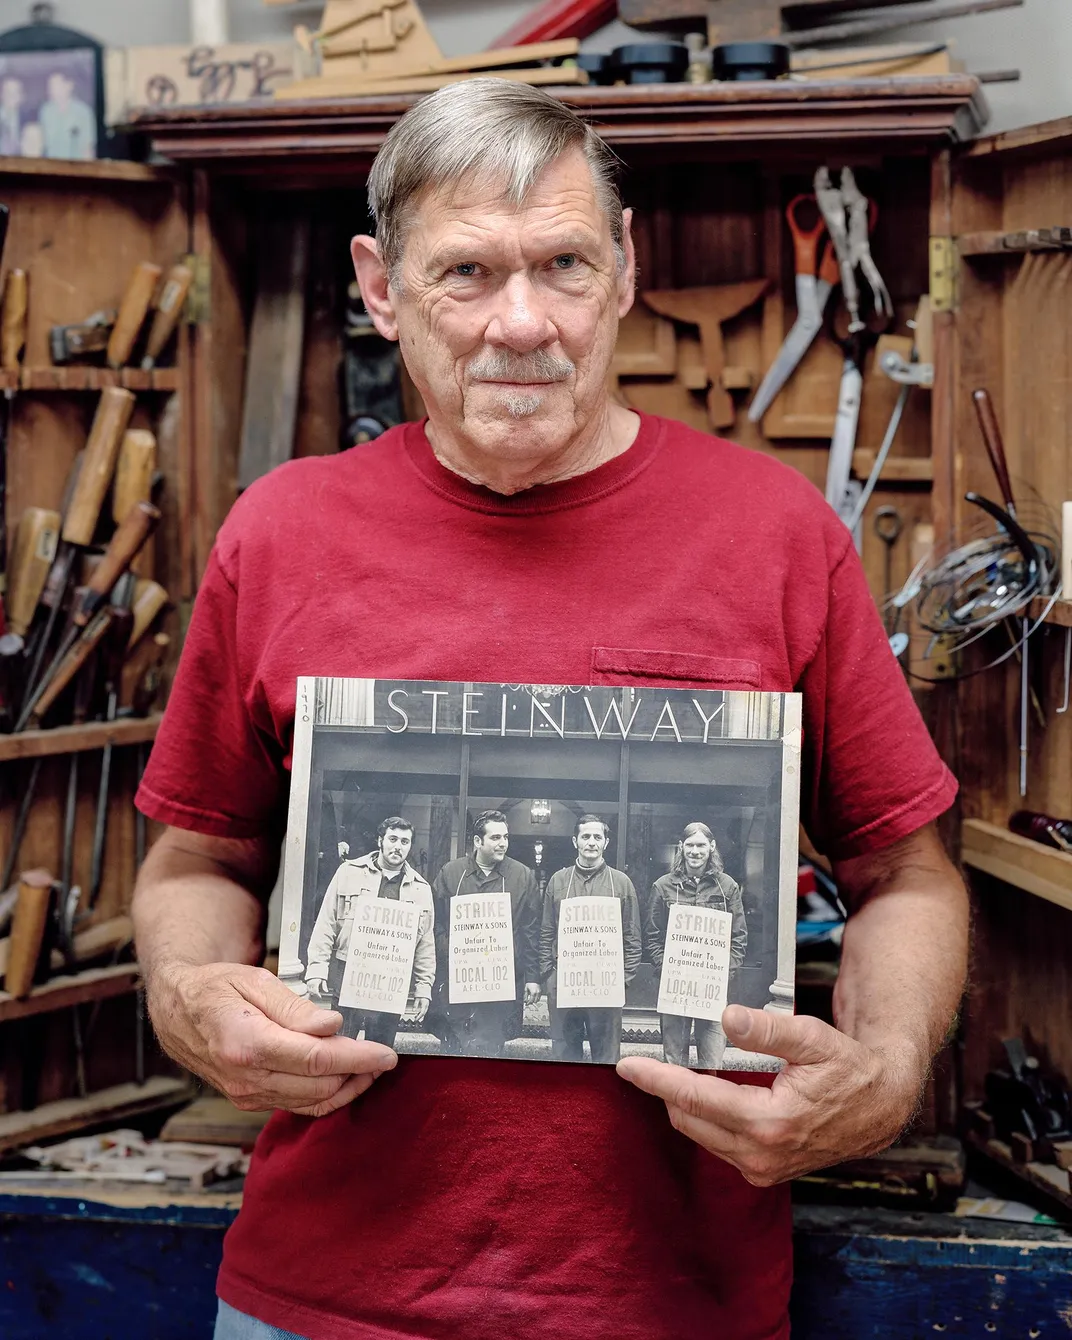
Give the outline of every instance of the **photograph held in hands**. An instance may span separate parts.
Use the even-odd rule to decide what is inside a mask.
[[[792,1011],[799,790],[800,704],[799,695],[639,686],[566,686],[302,677],[298,680],[289,821],[285,845],[279,976],[293,991],[343,1015],[342,1034],[387,1044],[401,1053],[614,1064],[624,1055],[641,1055],[707,1070],[770,1070],[778,1060],[727,1046],[720,1015],[728,1003]]]

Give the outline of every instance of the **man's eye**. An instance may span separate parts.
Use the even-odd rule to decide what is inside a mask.
[[[572,253],[566,253],[555,257],[553,263],[556,269],[563,270],[568,270],[576,267],[578,260],[577,256]]]
[[[476,275],[478,267],[475,262],[463,262],[456,265],[452,268],[452,272],[461,277],[472,277]]]

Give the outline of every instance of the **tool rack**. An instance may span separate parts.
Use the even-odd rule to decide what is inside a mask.
[[[14,390],[7,455],[8,532],[10,539],[23,507],[58,508],[71,462],[84,444],[101,389],[122,385],[137,395],[131,427],[152,428],[158,437],[163,519],[155,541],[153,577],[166,587],[176,608],[163,617],[172,638],[168,674],[177,656],[179,618],[192,586],[181,582],[182,532],[189,532],[186,426],[180,403],[187,397],[189,331],[181,327],[175,349],[153,370],[50,364],[49,328],[79,322],[95,309],[115,307],[137,262],[148,260],[171,266],[190,250],[184,174],[131,162],[70,163],[0,158],[0,196],[12,211],[3,267],[27,270],[29,291],[27,337],[20,368],[0,372],[0,388]],[[191,1088],[149,1045],[147,1078],[141,1084],[135,1054],[135,999],[141,983],[137,965],[107,950],[71,973],[62,968],[20,1000],[0,991],[0,1154],[51,1135],[182,1102]],[[148,716],[0,735],[0,853],[8,854],[15,815],[31,766],[41,760],[40,776],[15,872],[40,866],[59,873],[68,761],[75,752],[83,757],[75,820],[74,883],[87,884],[94,827],[99,753],[109,740],[115,745],[101,888],[92,916],[77,929],[90,943],[99,931],[129,943],[129,906],[135,871],[134,795],[138,755],[151,745],[161,716],[158,709]],[[78,1007],[86,1025],[86,1098],[75,1096],[71,1009]],[[29,1056],[39,1068],[36,1103],[24,1111],[24,1068]]]

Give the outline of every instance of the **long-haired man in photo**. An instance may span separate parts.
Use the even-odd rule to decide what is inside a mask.
[[[731,981],[744,960],[747,946],[747,930],[741,888],[726,872],[712,831],[706,824],[696,821],[685,826],[669,872],[655,880],[649,901],[645,937],[647,953],[657,972],[661,976],[670,906],[680,903],[727,912],[732,914],[730,973]],[[726,1045],[725,1034],[719,1021],[660,1013],[660,1028],[665,1059],[672,1064],[687,1066],[690,1060],[691,1037],[695,1028],[698,1067],[716,1071],[721,1064]]]

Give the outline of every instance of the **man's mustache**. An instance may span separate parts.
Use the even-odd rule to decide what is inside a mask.
[[[469,365],[469,375],[473,380],[494,382],[545,383],[564,381],[575,372],[575,366],[570,360],[556,357],[543,350],[536,350],[528,354],[518,355],[502,350],[489,350],[479,356]]]

